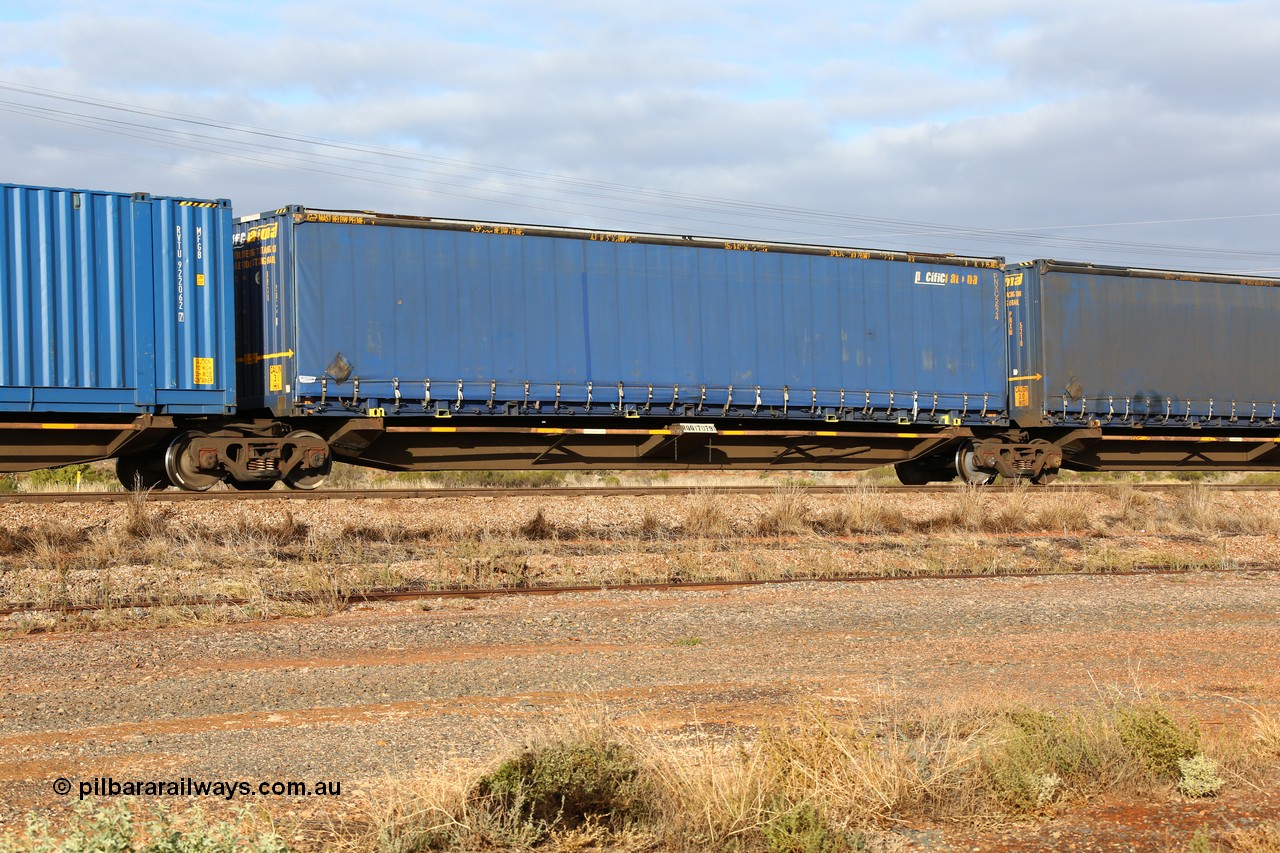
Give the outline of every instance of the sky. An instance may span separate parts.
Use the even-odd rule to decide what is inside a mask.
[[[238,215],[294,205],[428,216],[1031,259],[1048,258],[1144,267],[1280,274],[1280,0],[884,0],[602,3],[597,0],[366,0],[351,2],[0,0],[0,182],[231,199]]]

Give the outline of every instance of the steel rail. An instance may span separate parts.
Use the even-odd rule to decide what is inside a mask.
[[[421,488],[416,489],[392,488],[298,491],[284,489],[264,491],[213,490],[204,492],[158,491],[139,493],[120,491],[42,492],[20,492],[0,494],[0,504],[78,503],[117,502],[140,499],[164,503],[190,501],[385,500],[436,499],[489,497],[500,498],[523,497],[627,497],[664,495],[677,496],[710,492],[720,494],[775,494],[782,490],[795,488],[807,494],[840,494],[864,488],[877,493],[896,494],[955,494],[967,488],[958,484],[907,486],[897,484],[799,485],[780,485],[569,487],[509,487]],[[1028,494],[1052,494],[1061,490],[1101,491],[1127,485],[1144,492],[1167,492],[1189,489],[1193,483],[1078,483],[1043,487],[1007,484],[976,487],[984,493],[1007,493],[1026,490]],[[1217,492],[1280,492],[1280,484],[1200,484],[1201,488]]]
[[[1170,567],[1158,564],[1141,565],[1122,570],[1065,572],[1028,571],[985,573],[930,573],[891,575],[794,576],[774,579],[714,579],[695,581],[658,581],[617,584],[542,585],[475,588],[397,588],[344,593],[287,593],[250,598],[200,596],[170,599],[138,598],[92,603],[17,603],[0,606],[0,616],[29,613],[79,613],[112,610],[144,610],[162,607],[241,607],[263,602],[315,604],[337,601],[344,607],[354,604],[439,599],[477,599],[545,595],[619,593],[658,591],[698,592],[772,585],[790,585],[802,583],[840,584],[885,583],[928,580],[971,581],[1060,577],[1115,577],[1187,575],[1192,573],[1216,574],[1280,573],[1280,564],[1259,562],[1219,566]]]

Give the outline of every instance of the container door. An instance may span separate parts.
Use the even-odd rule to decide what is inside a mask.
[[[237,223],[235,230],[235,309],[237,320],[238,378],[242,407],[269,410],[281,415],[290,413],[292,396],[296,386],[295,321],[294,317],[291,251],[293,233],[291,216],[282,211],[274,215],[250,218]]]
[[[1008,268],[1004,274],[1003,309],[1009,372],[1008,376],[1011,419],[1022,427],[1044,425],[1044,384],[1041,344],[1040,267],[1036,265],[1021,265]]]
[[[175,413],[204,411],[219,400],[230,405],[235,385],[233,362],[232,292],[230,285],[230,250],[231,212],[227,203],[143,198],[135,199],[135,209],[149,208],[153,266],[154,351],[139,349],[138,362],[140,372],[153,361],[155,400],[166,411]],[[146,239],[146,231],[139,227],[139,239]]]

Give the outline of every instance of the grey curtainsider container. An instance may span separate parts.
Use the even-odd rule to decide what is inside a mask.
[[[221,414],[235,410],[235,384],[230,202],[223,200],[197,200],[95,191],[0,184],[0,411],[75,415],[102,413],[159,414]]]
[[[242,403],[283,415],[522,415],[776,418],[933,424],[998,424],[1007,416],[1002,260],[430,219],[293,207],[236,221]]]
[[[1280,334],[1280,279],[1124,268],[1042,260],[1009,267],[1005,278],[1013,417],[1020,425],[1144,425],[1174,428],[1276,428],[1280,423]]]

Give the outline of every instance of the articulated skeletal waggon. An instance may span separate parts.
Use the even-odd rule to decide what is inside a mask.
[[[893,463],[907,484],[956,479],[981,485],[999,475],[1047,483],[1062,469],[1280,469],[1279,338],[1269,333],[1280,318],[1280,280],[1036,261],[1007,267],[1002,259],[501,224],[290,207],[233,221],[230,202],[0,184],[0,470],[15,471],[113,457],[122,481],[132,486],[205,489],[222,480],[239,489],[320,486],[334,460],[393,470],[552,468],[857,470]]]

